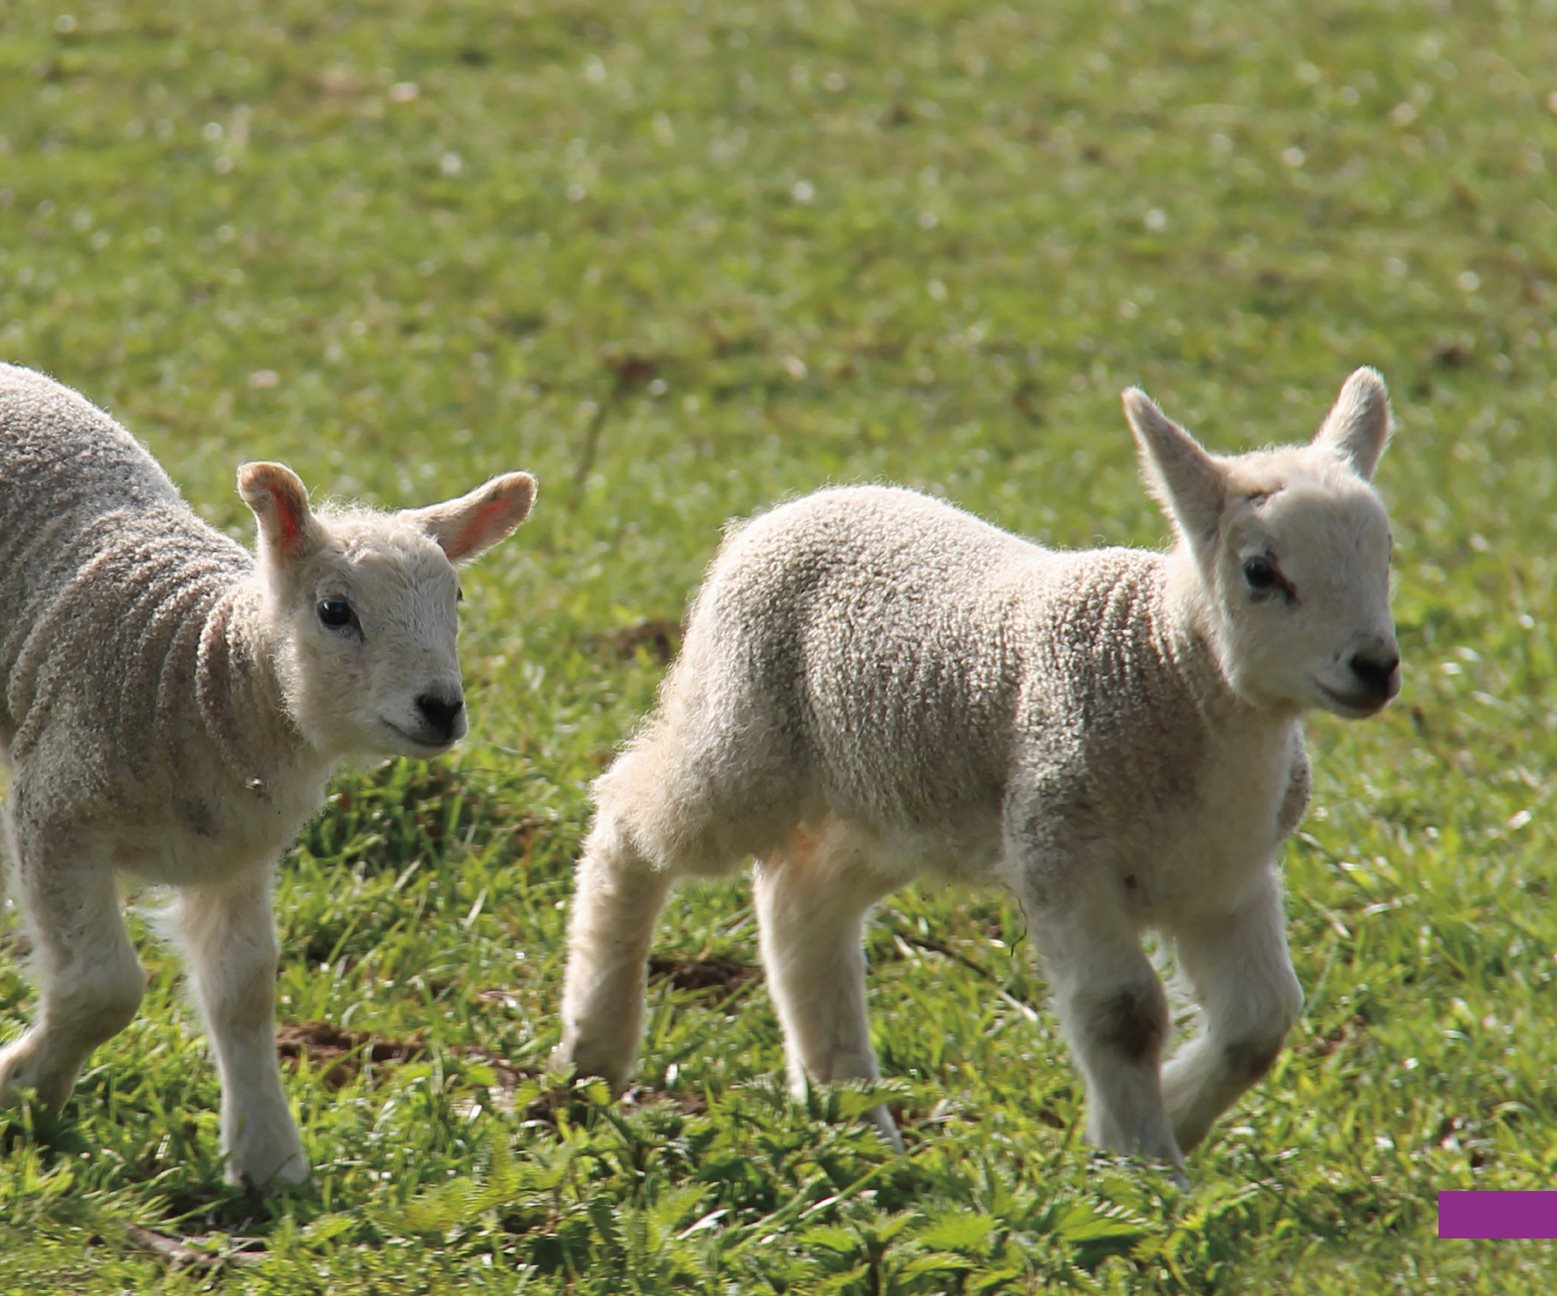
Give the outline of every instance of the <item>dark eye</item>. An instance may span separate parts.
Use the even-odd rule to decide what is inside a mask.
[[[1251,589],[1258,591],[1268,590],[1277,584],[1277,572],[1273,563],[1265,557],[1254,557],[1245,562],[1243,572],[1246,582]]]
[[[457,592],[456,599],[457,603],[465,601],[462,587],[457,587]]]
[[[319,604],[317,610],[319,619],[325,626],[337,629],[349,626],[355,622],[355,616],[348,602],[339,598],[325,598]]]

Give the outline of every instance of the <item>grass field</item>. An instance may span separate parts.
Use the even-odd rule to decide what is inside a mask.
[[[1437,1241],[1438,1189],[1557,1187],[1556,648],[1553,641],[1557,250],[1557,4],[1065,0],[1043,4],[525,0],[0,2],[0,357],[50,370],[124,418],[211,520],[247,538],[252,522],[231,487],[240,459],[284,458],[317,490],[415,504],[516,466],[542,479],[534,520],[464,578],[472,737],[452,759],[349,772],[282,868],[280,1018],[292,1097],[317,1168],[315,1186],[262,1201],[221,1187],[214,1074],[167,951],[145,938],[149,998],[134,1026],[98,1052],[64,1115],[13,1111],[0,1138],[0,1293],[243,1292],[1513,1292],[1550,1290],[1552,1244]],[[877,1044],[910,1149],[897,1160],[847,1118],[873,1100],[852,1090],[791,1104],[744,885],[683,892],[663,923],[640,1088],[619,1105],[547,1081],[570,871],[588,816],[585,789],[650,701],[683,609],[726,519],[827,482],[884,479],[926,487],[1043,542],[1159,544],[1166,527],[1139,484],[1117,392],[1138,381],[1218,450],[1309,436],[1346,373],[1366,362],[1390,379],[1400,431],[1378,477],[1393,512],[1405,696],[1376,722],[1312,721],[1316,801],[1286,860],[1292,945],[1309,1002],[1286,1055],[1190,1160],[1195,1189],[1180,1194],[1156,1168],[1091,1156],[1078,1139],[1079,1093],[1014,909],[999,895],[912,888],[883,904],[869,938]],[[1,1030],[20,1031],[34,999],[12,956],[0,957]]]

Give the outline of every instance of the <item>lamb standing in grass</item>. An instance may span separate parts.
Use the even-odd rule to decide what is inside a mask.
[[[128,1024],[145,984],[123,923],[114,870],[179,888],[172,926],[186,955],[193,991],[212,1035],[223,1087],[221,1130],[229,1179],[255,1184],[306,1179],[309,1167],[282,1089],[271,1024],[277,948],[269,901],[275,860],[320,803],[330,768],[346,755],[436,755],[464,734],[466,724],[456,644],[457,563],[502,540],[528,515],[535,489],[531,476],[511,472],[450,503],[388,515],[363,511],[312,512],[302,482],[284,465],[252,462],[239,469],[238,490],[259,521],[259,558],[201,521],[145,449],[123,428],[74,392],[33,371],[0,364],[0,752],[13,771],[6,839],[13,893],[26,912],[41,993],[34,1026],[0,1052],[0,1097],[27,1087],[52,1106],[65,1102],[90,1051]]]
[[[754,855],[762,956],[785,1035],[792,1086],[876,1076],[865,1009],[862,922],[871,904],[923,871],[958,880],[1001,879],[1021,901],[1088,1091],[1088,1139],[1108,1149],[1157,1157],[1176,1168],[1236,1097],[1271,1066],[1302,999],[1286,948],[1275,851],[1304,811],[1310,785],[1298,716],[1316,706],[1349,718],[1375,714],[1399,691],[1399,660],[1388,603],[1391,536],[1385,511],[1369,482],[1390,430],[1386,387],[1372,369],[1353,373],[1312,445],[1215,458],[1134,388],[1123,399],[1149,481],[1178,533],[1173,551],[1050,552],[913,491],[868,486],[824,490],[763,515],[728,537],[693,607],[681,655],[663,684],[658,711],[595,787],[597,814],[576,875],[559,1060],[623,1087],[637,1050],[651,928],[673,881],[721,873]],[[1170,1021],[1164,990],[1139,941],[1145,927],[1168,937],[1204,1011],[1200,1035],[1162,1065]],[[890,1114],[878,1108],[872,1119],[900,1147]]]

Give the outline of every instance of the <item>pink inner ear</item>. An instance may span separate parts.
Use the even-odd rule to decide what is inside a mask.
[[[275,506],[282,548],[289,551],[294,547],[300,533],[300,528],[295,511],[290,506],[290,502],[282,491],[272,488],[270,494]]]
[[[451,547],[451,553],[461,555],[471,551],[501,517],[507,512],[508,504],[504,498],[497,498],[480,506],[459,530]]]

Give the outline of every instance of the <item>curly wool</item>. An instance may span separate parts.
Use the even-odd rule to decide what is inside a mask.
[[[681,655],[663,685],[658,711],[598,787],[603,804],[624,796],[633,807],[634,837],[658,867],[696,854],[714,871],[732,858],[768,855],[785,847],[795,824],[831,816],[894,843],[894,867],[974,878],[996,869],[1004,849],[999,829],[1014,770],[1041,793],[1042,811],[1023,826],[1036,840],[1060,832],[1082,839],[1161,832],[1144,810],[1167,816],[1194,806],[1201,783],[1220,774],[1214,755],[1247,707],[1230,691],[1189,611],[1169,598],[1172,556],[1129,548],[1068,552],[1041,548],[930,497],[897,487],[863,486],[826,489],[760,516],[727,539],[694,605]],[[1150,888],[1138,878],[1140,898],[1170,896],[1172,879]],[[1272,796],[1267,847],[1281,834]],[[684,840],[692,825],[712,835],[697,844]],[[642,779],[642,794],[618,786]]]
[[[48,788],[50,818],[89,813],[141,828],[172,811],[202,837],[214,836],[220,804],[298,762],[307,744],[290,719],[258,625],[261,601],[254,556],[198,517],[140,442],[83,397],[37,372],[0,365],[0,597],[9,612],[0,640],[0,740],[14,762],[35,764],[34,786]]]
[[[300,560],[296,571],[263,543],[260,557],[200,519],[139,440],[85,398],[38,372],[0,364],[0,596],[9,613],[0,635],[0,750],[27,767],[29,796],[46,798],[48,819],[89,818],[97,831],[118,827],[140,839],[161,825],[211,842],[229,838],[249,854],[282,848],[319,801],[330,766],[366,744],[323,734],[308,712],[352,705],[299,663],[280,588],[330,564],[359,572],[359,587],[373,583],[386,623],[371,647],[411,672],[449,655],[442,677],[458,676],[442,594],[455,583],[436,531],[439,509],[475,518],[472,553],[512,530],[510,492],[519,478],[526,511],[534,482],[523,473],[496,480],[464,501],[394,514],[348,505],[306,515],[320,558]],[[126,853],[124,864],[156,871],[155,862]]]

